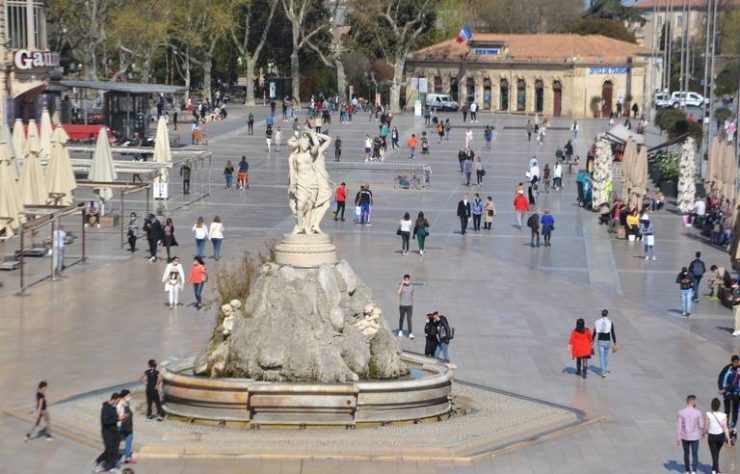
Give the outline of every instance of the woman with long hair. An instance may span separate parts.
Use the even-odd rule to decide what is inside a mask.
[[[163,228],[163,243],[166,249],[167,255],[167,261],[170,262],[171,260],[171,247],[178,245],[174,235],[175,229],[174,224],[172,218],[168,218],[165,220],[165,224]]]
[[[198,310],[203,306],[202,297],[202,292],[205,284],[208,278],[208,273],[204,261],[200,256],[196,256],[190,271],[188,279],[188,282],[192,284],[196,301],[195,305]]]
[[[410,219],[410,215],[407,211],[399,222],[398,233],[401,237],[402,241],[402,255],[406,255],[409,250],[409,245],[413,223],[414,222]]]
[[[199,216],[196,221],[192,229],[194,233],[195,238],[196,242],[196,256],[200,257],[201,259],[205,257],[204,253],[206,241],[208,237],[208,230],[205,224],[203,216]]]
[[[419,212],[417,219],[414,225],[413,232],[413,236],[417,241],[419,252],[420,258],[423,258],[425,245],[425,239],[430,234],[428,230],[430,226],[428,221],[425,217],[423,212]]]
[[[571,333],[568,345],[568,349],[571,353],[572,357],[576,360],[576,376],[580,375],[584,379],[586,379],[588,370],[588,360],[592,354],[592,335],[590,329],[586,328],[584,319],[579,318],[576,323],[576,327]]]
[[[223,225],[219,216],[218,215],[213,218],[209,228],[208,237],[211,241],[213,248],[213,257],[217,262],[220,258],[221,252],[221,246],[223,238]]]

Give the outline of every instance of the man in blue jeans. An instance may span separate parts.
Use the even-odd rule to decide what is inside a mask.
[[[686,399],[687,406],[679,411],[676,424],[677,434],[677,444],[683,448],[685,471],[692,474],[696,474],[698,463],[698,453],[699,441],[702,436],[703,426],[704,421],[702,413],[696,408],[696,395],[689,395]],[[693,457],[693,463],[690,462]]]
[[[694,282],[694,276],[689,272],[687,267],[683,267],[676,279],[676,283],[680,285],[682,304],[682,315],[687,317],[690,316],[691,310],[693,292]]]
[[[599,357],[601,368],[601,377],[605,378],[609,372],[608,369],[608,358],[612,340],[616,347],[616,337],[613,322],[608,318],[608,309],[603,309],[601,313],[601,317],[595,322],[593,331],[594,337],[597,343]]]
[[[449,341],[454,337],[446,317],[438,312],[433,312],[433,319],[437,327],[437,336],[438,344],[435,353],[435,357],[439,359],[441,354],[443,360],[448,363],[450,362],[449,353]]]
[[[372,193],[369,188],[369,185],[363,185],[360,189],[356,196],[355,205],[360,207],[359,224],[368,224],[369,222],[370,209],[373,202],[373,197]]]
[[[694,302],[698,302],[700,298],[700,283],[706,270],[706,267],[704,263],[701,259],[701,252],[697,251],[695,254],[695,258],[690,264],[688,268],[694,279],[693,292],[693,296],[692,298]]]

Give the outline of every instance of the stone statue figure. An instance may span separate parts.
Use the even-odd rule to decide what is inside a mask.
[[[293,137],[287,142],[290,150],[289,161],[289,202],[296,221],[292,234],[323,234],[319,226],[321,220],[329,208],[332,193],[331,184],[325,165],[325,158],[324,154],[332,139],[326,135],[307,130],[297,137]]]

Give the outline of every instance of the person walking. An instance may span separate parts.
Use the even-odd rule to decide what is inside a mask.
[[[470,104],[469,109],[472,123],[477,123],[477,118],[478,104],[474,101]]]
[[[524,214],[529,211],[529,203],[528,199],[524,195],[524,190],[517,190],[513,203],[514,208],[516,215],[517,226],[521,231],[522,227]]]
[[[530,216],[527,221],[527,225],[530,229],[531,233],[531,247],[540,247],[540,236],[541,232],[540,221],[540,217],[536,209]]]
[[[544,240],[544,246],[547,247],[551,246],[551,234],[554,229],[554,225],[555,221],[549,209],[545,209],[540,221],[542,233]]]
[[[477,192],[471,205],[471,213],[473,221],[473,230],[476,232],[480,231],[480,226],[484,209],[484,204],[480,197],[480,196]]]
[[[145,389],[147,412],[147,419],[155,419],[155,416],[152,411],[152,404],[156,409],[156,421],[164,421],[164,412],[161,405],[161,401],[159,391],[162,384],[162,378],[160,373],[157,368],[157,363],[155,359],[150,359],[147,365],[148,367],[140,378],[140,382],[145,384]]]
[[[485,171],[481,155],[477,155],[473,161],[473,168],[475,172],[476,178],[476,182],[477,186],[481,187],[483,180],[484,175],[485,177]]]
[[[614,326],[613,322],[608,318],[608,309],[603,309],[600,318],[595,321],[593,332],[597,345],[601,370],[601,377],[605,378],[609,372],[608,367],[608,359],[610,349],[616,353],[617,345]],[[614,346],[611,345],[613,341]]]
[[[196,256],[190,271],[188,279],[188,283],[193,284],[194,295],[196,300],[195,305],[197,310],[201,309],[203,305],[202,300],[202,293],[208,277],[207,269],[204,261],[202,257]]]
[[[346,183],[342,182],[339,187],[336,188],[335,193],[336,209],[334,215],[334,221],[341,220],[343,223],[345,220],[344,216],[345,212],[346,198],[347,192]]]
[[[282,140],[282,131],[280,126],[278,126],[274,133],[274,142],[277,153],[278,151],[279,153]],[[340,142],[341,144],[341,139]]]
[[[682,304],[682,315],[687,317],[691,315],[691,310],[694,279],[687,267],[682,267],[681,271],[676,278],[676,283],[679,284],[680,288]]]
[[[724,397],[726,414],[729,420],[729,427],[732,433],[734,439],[737,435],[738,407],[740,403],[740,365],[735,359],[736,356],[733,356],[730,366],[726,368],[721,375],[720,392]]]
[[[553,170],[553,190],[558,191],[562,189],[562,165],[559,161],[555,163]]]
[[[446,316],[442,315],[438,312],[434,312],[433,317],[436,324],[437,334],[437,346],[435,350],[435,357],[439,359],[441,354],[443,360],[448,363],[450,362],[449,351],[449,343],[454,337],[454,331],[450,326]]]
[[[102,440],[104,445],[104,451],[100,454],[96,460],[96,467],[95,472],[109,471],[117,468],[118,464],[119,456],[120,435],[118,427],[118,417],[116,407],[119,400],[119,393],[113,393],[107,401],[103,402],[101,409],[100,419]]]
[[[549,166],[549,164],[545,164],[543,169],[542,172],[542,179],[544,187],[546,194],[549,194],[549,190],[551,182],[551,170]]]
[[[335,161],[338,162],[340,161],[342,152],[342,142],[341,137],[337,136],[335,140],[335,148],[334,152],[335,156]]]
[[[471,216],[471,205],[468,199],[468,195],[464,194],[462,199],[458,202],[457,211],[457,216],[460,221],[461,235],[465,235],[468,223]]]
[[[165,224],[163,228],[163,244],[166,249],[167,257],[167,262],[171,261],[171,246],[177,246],[178,244],[175,237],[175,227],[172,218],[168,217],[165,221]]]
[[[188,195],[189,194],[192,169],[190,162],[186,160],[181,166],[179,172],[181,179],[182,177],[183,195]]]
[[[213,219],[209,226],[208,233],[208,238],[211,242],[213,249],[213,256],[214,260],[218,261],[221,256],[221,248],[224,236],[223,235],[224,228],[220,217],[217,214]]]
[[[226,186],[227,191],[232,188],[233,184],[235,169],[231,161],[229,159],[226,164],[223,172],[225,180]]]
[[[410,155],[409,159],[415,159],[415,152],[417,145],[417,140],[415,134],[412,134],[410,138],[408,140],[407,145],[410,151]]]
[[[271,149],[273,138],[273,131],[271,126],[267,126],[265,133],[266,151],[271,154]]]
[[[129,246],[129,251],[132,253],[136,251],[136,242],[138,238],[138,226],[137,222],[138,218],[135,212],[131,212],[127,228],[127,238]]]
[[[471,129],[469,128],[468,127],[465,133],[465,147],[466,149],[470,149],[473,143],[473,134]]]
[[[413,238],[416,239],[419,251],[420,258],[423,258],[425,247],[425,241],[429,234],[429,230],[428,230],[430,226],[428,221],[425,217],[423,212],[420,211],[415,222],[413,230]]]
[[[469,187],[473,169],[473,159],[468,154],[463,161],[463,170],[466,181],[464,185]]]
[[[462,112],[463,118],[463,122],[464,124],[467,120],[467,117],[469,109],[469,108],[468,104],[464,103],[460,108],[461,113]]]
[[[359,224],[369,224],[370,210],[373,203],[373,195],[370,190],[368,185],[362,185],[360,189],[355,198],[355,206],[360,207]]]
[[[588,371],[588,361],[592,354],[592,336],[591,332],[585,325],[585,321],[580,317],[576,323],[576,327],[571,333],[568,345],[568,349],[572,356],[576,361],[576,375],[586,379]]]
[[[642,238],[644,249],[644,259],[647,260],[651,259],[654,261],[658,259],[655,255],[655,238],[654,234],[655,230],[653,225],[649,219],[640,219],[640,234]]]
[[[703,417],[700,411],[696,407],[696,396],[692,394],[686,397],[686,406],[678,412],[676,425],[677,439],[677,445],[682,447],[683,451],[685,470],[687,473],[696,474],[698,463],[698,457],[699,439],[701,438],[703,430]],[[693,464],[691,461],[693,457]]]
[[[162,240],[163,234],[163,228],[161,223],[153,213],[150,213],[148,218],[144,224],[143,229],[146,235],[149,246],[149,250],[150,256],[149,261],[152,262],[156,261],[157,257],[157,250],[159,242]]]
[[[396,126],[394,126],[391,132],[392,151],[393,150],[397,149],[395,148],[400,148],[399,143],[399,132]]]
[[[486,147],[486,149],[490,151],[491,150],[492,134],[493,133],[492,129],[490,125],[487,125],[484,130],[484,140]]]
[[[441,144],[445,135],[445,126],[444,122],[440,121],[437,125],[437,126],[436,130],[439,137],[439,142],[437,143]]]
[[[693,302],[698,302],[700,299],[700,283],[703,277],[706,272],[706,268],[705,264],[701,259],[701,252],[697,251],[695,254],[695,258],[689,265],[688,269],[694,278],[693,293]]]
[[[424,330],[425,334],[425,350],[424,355],[428,357],[434,357],[438,342],[437,339],[437,324],[434,320],[432,313],[427,313],[425,321],[425,326]]]
[[[725,443],[731,445],[731,438],[727,422],[727,415],[720,410],[720,400],[716,397],[711,400],[711,410],[705,414],[703,435],[707,437],[707,441],[712,460],[712,474],[720,474],[719,461],[719,457],[721,449]]]
[[[120,438],[124,443],[123,464],[134,464],[137,462],[133,460],[133,412],[130,407],[131,394],[129,390],[123,389],[119,395],[119,400],[116,408],[118,419]]]
[[[407,211],[399,222],[398,233],[402,240],[402,255],[404,256],[408,254],[409,250],[409,246],[413,222],[410,218],[410,215]]]
[[[487,196],[484,207],[484,217],[483,215],[484,230],[491,230],[492,226],[493,218],[495,215],[495,206],[493,201],[492,196]]]
[[[65,268],[64,261],[64,255],[65,251],[67,234],[63,225],[59,224],[52,233],[52,245],[53,267],[54,274],[60,275]]]
[[[248,182],[248,178],[249,164],[247,161],[245,156],[242,156],[241,160],[239,163],[238,171],[237,188],[241,190],[245,190],[249,187]]]
[[[47,441],[52,441],[53,437],[51,434],[51,425],[47,407],[46,392],[48,388],[48,385],[46,381],[42,381],[38,384],[35,396],[34,423],[30,431],[25,435],[24,439],[26,442],[30,440],[35,430],[40,426],[42,419],[44,423],[43,429],[39,429],[37,437],[45,436]]]
[[[574,141],[577,139],[579,128],[577,121],[574,120],[570,128],[571,134],[571,140]]]
[[[397,333],[398,337],[402,337],[404,333],[403,329],[404,319],[406,320],[408,330],[407,335],[410,340],[413,340],[415,337],[412,330],[412,320],[413,306],[414,290],[411,284],[411,278],[409,274],[405,274],[396,291],[396,293],[399,298],[399,324]]]
[[[366,136],[364,140],[364,145],[365,161],[369,161],[371,159],[373,144],[373,140],[371,139],[369,134],[366,134]]]
[[[164,283],[164,289],[168,294],[169,308],[173,309],[178,306],[179,292],[183,289],[185,278],[184,270],[177,256],[174,256],[167,265],[162,276],[162,283]]]
[[[201,258],[205,258],[205,247],[206,241],[208,237],[208,230],[205,224],[203,216],[199,216],[196,221],[192,229],[195,238],[196,246],[196,256]]]
[[[526,129],[527,139],[528,142],[531,142],[531,138],[534,131],[534,126],[531,121],[532,120],[528,120],[525,129]]]
[[[253,113],[249,112],[247,119],[248,135],[253,135],[254,127],[254,117]]]

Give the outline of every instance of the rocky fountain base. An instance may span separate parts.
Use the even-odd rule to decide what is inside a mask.
[[[234,300],[221,307],[217,326],[207,347],[195,360],[172,362],[163,367],[165,406],[168,413],[191,419],[247,422],[257,424],[348,424],[418,419],[441,415],[449,411],[452,373],[447,365],[428,358],[402,354],[397,338],[393,336],[378,307],[373,304],[370,289],[357,277],[347,261],[336,262],[333,246],[326,238],[314,244],[305,236],[287,237],[275,250],[277,263],[262,264],[245,302]]]

